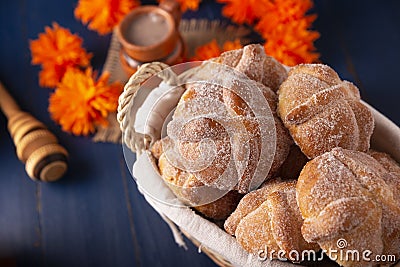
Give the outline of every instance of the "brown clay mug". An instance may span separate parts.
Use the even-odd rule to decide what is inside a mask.
[[[179,34],[178,27],[181,17],[180,6],[175,0],[165,0],[160,2],[159,6],[150,5],[138,7],[128,14],[125,17],[117,27],[116,32],[118,38],[122,46],[120,57],[121,62],[124,68],[135,68],[135,64],[139,65],[144,62],[159,61],[165,61],[166,58],[171,64],[171,55],[177,56],[181,56],[183,49],[182,39]]]

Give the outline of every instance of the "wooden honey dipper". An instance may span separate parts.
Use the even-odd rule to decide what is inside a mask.
[[[8,119],[8,129],[15,145],[18,158],[24,163],[26,171],[31,179],[48,182],[57,180],[63,176],[67,169],[67,163],[68,151],[59,144],[55,135],[50,132],[43,123],[39,121],[31,115],[21,110],[15,101],[7,91],[0,81],[0,108]]]

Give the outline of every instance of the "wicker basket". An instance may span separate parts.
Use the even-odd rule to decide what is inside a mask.
[[[173,231],[176,241],[181,233],[187,237],[206,254],[219,266],[295,266],[287,262],[273,261],[261,262],[253,258],[238,245],[233,238],[213,223],[199,216],[188,208],[169,207],[165,204],[159,203],[145,194],[144,195],[147,201],[160,215],[169,225]],[[137,72],[133,75],[125,86],[124,90],[119,99],[118,116],[117,116],[123,135],[123,141],[132,152],[136,152],[138,156],[147,153],[151,143],[154,142],[153,137],[136,132],[134,126],[138,107],[142,104],[143,98],[138,98],[137,93],[142,84],[155,74],[165,82],[172,85],[179,83],[179,80],[191,74],[190,71],[178,75],[173,72],[168,70],[169,66],[163,63],[153,62],[141,66]],[[376,126],[371,142],[373,148],[390,154],[400,163],[400,129],[392,122],[383,115],[367,104],[365,103],[371,110],[375,118]],[[215,234],[221,244],[216,244],[203,236],[210,234],[210,228],[212,228],[211,234]],[[184,217],[190,217],[187,221]],[[193,221],[197,226],[193,227]]]

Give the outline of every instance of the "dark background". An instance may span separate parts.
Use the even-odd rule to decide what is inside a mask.
[[[51,120],[47,111],[49,90],[38,87],[39,66],[32,66],[28,40],[33,39],[54,21],[83,37],[86,50],[93,53],[92,66],[101,71],[111,36],[100,36],[89,30],[72,16],[77,1],[14,0],[0,2],[0,79],[23,108],[45,123],[57,136],[70,153],[69,173],[59,182],[49,184],[32,182],[26,175],[23,164],[18,161],[6,127],[5,117],[0,114],[0,266],[161,266],[215,266],[204,254],[199,254],[194,246],[190,245],[187,251],[177,247],[167,226],[145,201],[138,191],[125,165],[121,146],[114,144],[97,144],[92,142],[90,137],[75,137],[63,132]],[[400,94],[399,80],[400,46],[400,1],[330,0],[316,0],[314,12],[319,14],[314,26],[322,35],[315,45],[321,54],[321,61],[333,67],[343,79],[348,79],[358,86],[364,99],[396,123],[400,124],[399,102]],[[198,13],[189,12],[183,17],[219,18],[221,5],[204,0]]]

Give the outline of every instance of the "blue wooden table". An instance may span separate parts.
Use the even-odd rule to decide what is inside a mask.
[[[45,123],[57,136],[70,153],[69,172],[60,182],[46,184],[34,182],[27,177],[23,164],[18,161],[8,132],[4,116],[0,115],[0,266],[193,266],[214,266],[213,262],[191,245],[187,251],[177,247],[167,226],[144,200],[138,192],[125,163],[120,145],[93,143],[89,137],[75,137],[63,132],[51,120],[47,111],[49,90],[38,87],[38,67],[30,65],[29,39],[36,39],[38,34],[54,21],[83,37],[85,48],[94,54],[92,63],[95,68],[102,69],[111,36],[100,36],[89,30],[73,17],[73,11],[77,1],[16,0],[0,2],[0,79],[23,108]],[[400,126],[400,88],[399,83],[400,65],[400,2],[395,0],[380,1],[352,0],[316,0],[315,11],[319,17],[315,23],[315,29],[321,33],[321,37],[316,43],[322,61],[332,66],[342,78],[352,81],[358,85],[364,99]],[[186,13],[187,17],[217,18],[220,6],[204,0],[200,10],[196,13]]]

